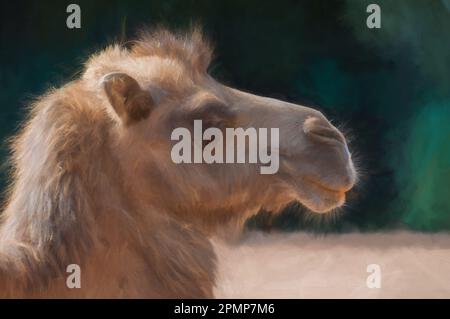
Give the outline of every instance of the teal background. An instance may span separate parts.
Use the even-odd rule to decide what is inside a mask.
[[[313,216],[294,203],[276,218],[264,212],[249,221],[248,227],[275,230],[347,231],[357,229],[365,231],[399,228],[427,231],[450,230],[450,224],[450,0],[366,0],[244,1],[101,1],[2,1],[0,5],[0,136],[3,141],[13,134],[26,113],[26,104],[53,86],[58,86],[79,75],[83,62],[89,55],[112,41],[132,38],[141,27],[162,24],[174,28],[184,28],[194,22],[203,24],[206,33],[216,46],[216,58],[211,67],[211,73],[224,83],[259,94],[317,107],[341,126],[350,138],[350,145],[362,174],[361,182],[349,195],[349,204],[337,215]],[[66,6],[73,2],[80,4],[82,13],[82,29],[66,29]],[[369,3],[378,3],[381,8],[382,29],[366,28],[366,8]],[[2,162],[1,185],[5,186],[7,148],[5,142],[0,151]]]

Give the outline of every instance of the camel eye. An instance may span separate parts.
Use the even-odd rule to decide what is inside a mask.
[[[196,108],[192,112],[189,117],[193,120],[202,120],[204,128],[213,127],[224,128],[233,123],[235,116],[234,112],[223,102],[214,100],[215,101],[207,101]]]

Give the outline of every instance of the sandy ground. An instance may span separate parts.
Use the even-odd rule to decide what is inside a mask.
[[[218,285],[214,295],[219,298],[450,298],[450,234],[423,234],[404,232],[395,233],[351,234],[320,236],[302,233],[266,235],[261,233],[254,233],[238,244],[230,245],[215,241],[215,245],[219,258]],[[368,288],[366,281],[371,274],[366,270],[369,264],[376,264],[380,266],[381,288]]]

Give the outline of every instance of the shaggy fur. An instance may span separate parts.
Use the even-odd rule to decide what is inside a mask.
[[[328,150],[325,170],[322,166],[307,174],[331,187],[318,186],[320,182],[293,183],[292,165],[287,160],[278,176],[260,176],[255,165],[224,165],[220,166],[176,165],[170,160],[170,132],[175,127],[190,125],[193,116],[222,125],[269,127],[275,115],[278,127],[299,133],[299,140],[291,141],[280,149],[280,153],[290,148],[313,155],[317,142],[298,129],[306,118],[313,116],[321,123],[321,152],[332,137],[345,144],[342,136],[316,111],[230,89],[214,81],[206,72],[213,51],[197,30],[182,36],[162,30],[145,34],[128,49],[116,44],[91,57],[87,63],[82,77],[43,96],[32,105],[29,117],[12,143],[12,166],[11,183],[0,229],[0,297],[213,297],[216,257],[208,237],[220,230],[239,229],[247,217],[262,207],[275,210],[294,199],[299,199],[317,211],[322,212],[342,204],[342,195],[354,184],[354,178],[338,170],[348,166],[348,159],[334,146]],[[81,268],[81,289],[69,289],[66,285],[66,266],[77,263]],[[317,173],[333,169],[325,178]],[[257,123],[254,117],[256,108],[260,114]],[[322,133],[324,124],[329,132]],[[314,160],[320,162],[319,153]],[[296,123],[291,120],[297,114]]]

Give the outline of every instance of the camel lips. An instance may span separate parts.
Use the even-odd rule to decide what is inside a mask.
[[[172,147],[171,154],[172,161],[177,164],[186,163],[204,163],[208,164],[217,163],[245,163],[248,157],[248,163],[256,164],[257,163],[269,165],[260,167],[260,174],[275,174],[279,168],[279,128],[270,128],[270,144],[268,141],[268,128],[225,128],[225,139],[222,129],[210,127],[203,131],[202,120],[194,120],[193,140],[189,129],[182,127],[177,128],[172,131],[171,138],[172,141],[179,141]],[[203,142],[209,142],[205,146]]]

